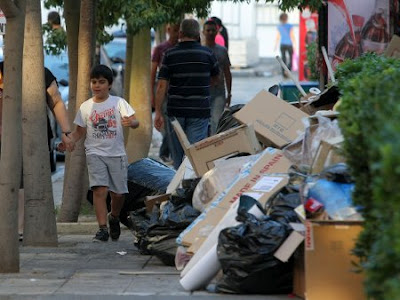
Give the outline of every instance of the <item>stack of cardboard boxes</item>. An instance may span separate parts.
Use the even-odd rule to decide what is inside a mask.
[[[239,174],[226,190],[216,195],[205,210],[178,238],[177,242],[186,248],[189,255],[194,255],[202,246],[208,235],[222,220],[233,204],[237,202],[242,194],[250,195],[264,205],[289,183],[289,170],[292,164],[281,149],[296,140],[304,131],[304,119],[311,118],[309,114],[264,90],[233,116],[243,125],[191,145],[177,122],[173,124],[189,161],[196,175],[200,177],[215,166],[213,161],[243,152],[260,155],[251,164],[248,172]],[[293,224],[293,232],[274,255],[279,259],[286,262],[299,248],[305,247],[302,255],[296,258],[294,290],[297,295],[309,300],[323,300],[338,299],[345,300],[364,299],[362,284],[362,275],[353,272],[351,250],[362,227],[360,222],[315,221],[303,218],[303,224]],[[313,172],[319,172],[328,165],[344,160],[337,151],[343,141],[339,138],[322,140],[312,166]],[[172,185],[176,186],[183,173],[178,170],[177,178]],[[153,203],[158,200],[150,199]],[[336,117],[335,112],[331,117]],[[316,121],[313,126],[318,126]]]

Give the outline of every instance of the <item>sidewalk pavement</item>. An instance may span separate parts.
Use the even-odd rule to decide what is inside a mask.
[[[129,230],[123,230],[120,240],[116,242],[92,243],[93,233],[87,234],[59,234],[59,246],[52,248],[28,247],[20,246],[20,273],[12,274],[0,274],[0,299],[101,299],[145,299],[158,300],[213,299],[226,300],[230,299],[273,300],[288,300],[294,298],[287,296],[228,295],[214,294],[203,291],[191,293],[183,290],[179,283],[179,273],[174,268],[163,265],[156,257],[141,255],[133,244],[133,236]]]

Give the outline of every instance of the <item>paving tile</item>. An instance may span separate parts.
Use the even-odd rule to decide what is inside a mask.
[[[44,294],[50,294],[54,293],[57,289],[65,283],[65,280],[49,279],[43,279],[31,278],[27,279],[15,278],[10,278],[8,279],[4,279],[0,284],[0,295],[19,294],[19,295],[23,294],[27,295]]]

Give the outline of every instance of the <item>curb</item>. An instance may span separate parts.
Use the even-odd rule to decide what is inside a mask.
[[[76,223],[57,223],[57,233],[60,234],[76,235],[93,234],[97,231],[99,226],[97,222],[78,222]]]

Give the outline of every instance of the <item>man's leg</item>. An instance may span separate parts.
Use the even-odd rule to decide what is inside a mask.
[[[287,65],[286,51],[285,46],[280,46],[281,57],[283,62]],[[282,75],[285,76],[286,76],[285,71],[282,67]]]
[[[168,121],[167,110],[167,101],[165,98],[163,104],[162,109],[162,113],[164,118],[164,122],[165,126],[161,133],[163,137],[162,142],[159,153],[159,157],[164,161],[169,158],[170,154],[169,143],[168,130],[167,125],[166,127]]]
[[[186,126],[184,130],[190,143],[193,144],[204,139],[208,137],[208,130],[209,118],[186,118]]]
[[[287,46],[287,50],[289,58],[288,65],[289,70],[292,70],[293,53],[293,47],[291,46]]]
[[[182,162],[183,157],[184,155],[184,151],[177,136],[174,129],[171,132],[172,153],[173,165],[176,170],[178,169]],[[186,125],[185,118],[178,117],[180,118],[176,118],[185,132]]]
[[[210,129],[210,135],[214,135],[216,132],[217,127],[221,116],[224,110],[225,104],[225,96],[222,94],[218,95],[211,95],[211,108]]]

